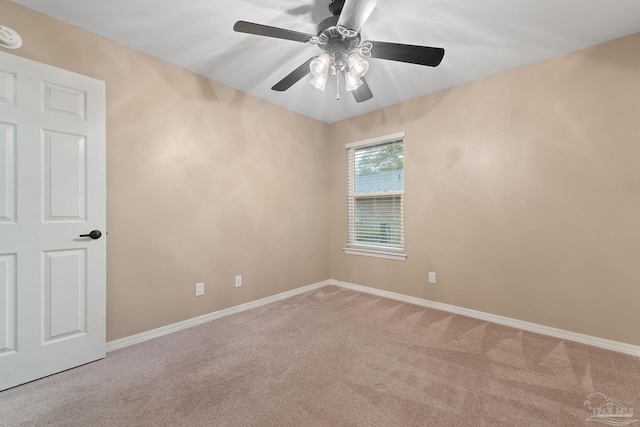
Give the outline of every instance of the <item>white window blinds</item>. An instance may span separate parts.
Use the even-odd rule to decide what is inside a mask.
[[[347,145],[347,214],[347,248],[383,253],[404,254],[404,133]]]

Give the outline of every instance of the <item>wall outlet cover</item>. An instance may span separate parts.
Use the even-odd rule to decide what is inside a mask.
[[[199,282],[201,283],[196,283],[196,296],[200,296],[204,295],[204,282]]]

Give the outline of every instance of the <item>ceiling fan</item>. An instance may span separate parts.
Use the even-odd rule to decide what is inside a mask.
[[[439,65],[444,55],[443,48],[373,41],[361,41],[360,29],[370,15],[377,4],[378,0],[330,0],[329,11],[334,15],[322,21],[318,26],[316,35],[299,32],[245,21],[237,21],[233,31],[318,45],[323,53],[309,59],[271,88],[275,91],[285,91],[310,73],[314,76],[309,82],[317,88],[324,91],[330,74],[335,76],[338,84],[337,100],[340,99],[339,87],[340,75],[344,77],[346,90],[352,92],[357,102],[363,102],[373,98],[372,93],[364,77],[369,67],[368,62],[363,58],[372,58],[390,60],[434,67]]]

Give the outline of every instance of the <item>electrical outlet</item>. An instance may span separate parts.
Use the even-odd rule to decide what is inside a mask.
[[[242,277],[241,275],[237,275],[236,277],[235,275],[235,287],[241,287],[242,285]]]
[[[428,275],[428,282],[434,284],[436,283],[436,273],[434,272],[429,272]]]
[[[204,295],[204,282],[199,282],[201,283],[196,283],[196,296],[200,296]]]

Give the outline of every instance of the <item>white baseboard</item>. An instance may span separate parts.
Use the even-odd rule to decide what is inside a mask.
[[[640,346],[614,341],[577,333],[519,320],[470,309],[432,301],[368,287],[335,280],[329,280],[330,284],[344,288],[417,305],[462,315],[473,318],[545,335],[589,345],[638,357],[640,357]]]
[[[106,348],[107,352],[119,349],[151,339],[192,327],[207,322],[285,299],[329,285],[333,285],[378,296],[461,315],[532,332],[593,346],[634,356],[640,358],[640,346],[605,339],[554,328],[529,322],[438,302],[428,300],[341,281],[335,280],[327,280],[254,301],[204,315],[107,343]]]
[[[106,343],[106,351],[109,352],[143,342],[147,340],[165,335],[195,326],[204,323],[230,315],[238,313],[272,303],[323,287],[332,284],[329,280],[320,282],[247,303],[214,312],[191,319],[176,323],[124,338]]]

